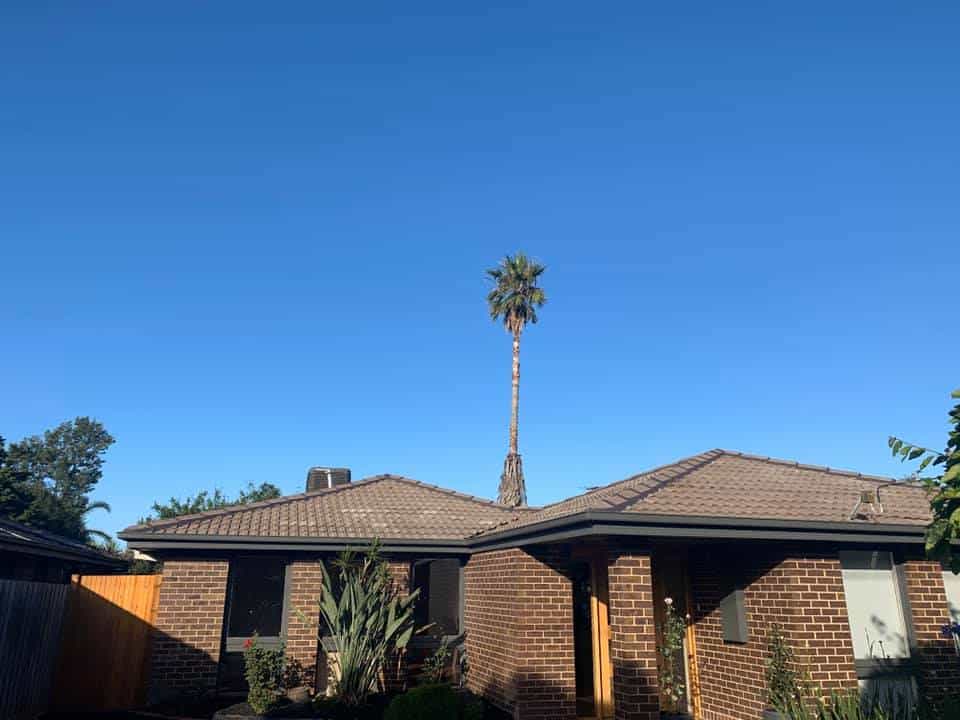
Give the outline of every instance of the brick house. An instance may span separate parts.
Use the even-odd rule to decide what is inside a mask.
[[[449,490],[386,474],[351,483],[347,471],[311,470],[305,494],[127,528],[120,537],[165,561],[152,667],[153,695],[186,690],[227,688],[236,681],[241,643],[256,630],[265,642],[283,643],[318,688],[324,684],[326,642],[293,611],[297,608],[315,618],[321,562],[346,547],[359,547],[379,537],[400,589],[419,587],[418,622],[433,623],[433,635],[419,640],[423,653],[445,636],[466,646],[469,687],[518,718],[558,720],[580,718],[650,719],[666,709],[679,709],[704,720],[759,717],[766,704],[764,672],[770,628],[777,624],[793,649],[800,671],[821,690],[891,685],[937,698],[960,687],[960,659],[951,640],[940,637],[941,626],[960,613],[960,581],[923,557],[923,534],[930,510],[922,488],[875,477],[715,449],[542,508],[512,509]],[[686,697],[674,708],[659,693],[656,647],[667,598],[689,619],[679,671],[686,677]]]

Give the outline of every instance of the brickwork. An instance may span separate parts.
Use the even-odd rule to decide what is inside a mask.
[[[912,652],[919,657],[920,667],[919,684],[924,695],[936,701],[951,693],[955,693],[960,685],[960,661],[957,657],[953,640],[941,636],[941,629],[950,619],[941,566],[937,563],[923,560],[913,560],[903,563],[903,577],[912,620],[914,645]]]
[[[609,603],[610,652],[613,669],[613,688],[615,719],[620,720],[654,720],[659,718],[659,699],[650,551],[645,549],[624,549],[612,547],[610,551],[608,573]]]
[[[465,626],[469,669],[466,680],[472,690],[523,720],[571,720],[575,715],[575,683],[573,637],[572,585],[567,575],[568,560],[562,548],[521,550],[517,549],[476,554],[466,566]]]
[[[402,690],[408,687],[410,670],[409,665],[409,652],[405,652],[401,655],[392,657],[384,670],[384,679],[388,690]],[[410,589],[410,560],[389,559],[389,571],[395,590],[402,595],[409,593]]]
[[[467,683],[471,689],[502,709],[513,711],[516,698],[517,633],[518,603],[515,585],[523,552],[514,549],[477,554],[471,557],[465,568],[466,595],[464,605],[464,618],[468,664]]]
[[[228,574],[228,562],[220,560],[200,561],[165,560],[152,651],[150,699],[156,700],[181,691],[211,689],[216,686],[221,644],[223,618]]]
[[[319,678],[317,670],[318,649],[319,609],[318,602],[322,589],[322,571],[319,559],[297,560],[289,564],[287,568],[290,596],[287,623],[286,649],[288,658],[296,665],[302,684],[314,688],[326,686],[326,677]],[[320,665],[325,669],[325,662]]]
[[[795,653],[798,667],[815,685],[825,691],[856,688],[857,681],[839,561],[835,556],[811,554],[785,548],[754,547],[749,550],[741,546],[705,549],[691,554],[691,580],[698,664],[704,720],[751,719],[758,717],[766,705],[765,663],[768,656],[767,645],[772,624],[779,625]],[[724,643],[719,602],[734,586],[744,588],[750,640],[744,644]]]

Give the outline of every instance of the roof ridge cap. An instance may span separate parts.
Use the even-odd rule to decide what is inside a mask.
[[[511,508],[498,502],[441,486],[400,475],[394,475],[388,473],[365,478],[360,482],[373,479],[390,479],[422,487],[456,497],[465,500],[510,512],[519,511],[533,511],[541,509],[536,507]]]
[[[540,511],[578,498],[587,497],[610,489],[639,478],[652,475],[682,464],[692,461],[705,462],[714,459],[727,452],[720,449],[712,449],[646,470],[614,482],[588,490],[582,493],[568,497],[540,507]]]
[[[772,457],[723,449],[718,450],[722,454],[754,461],[764,462],[772,464],[818,471],[841,476],[850,477],[872,482],[885,483],[907,484],[889,476],[885,476],[861,473],[856,471],[835,468]]]
[[[635,507],[634,503],[642,504],[647,499],[672,486],[678,481],[685,478],[691,473],[702,468],[714,461],[726,451],[715,449],[690,458],[682,462],[688,462],[695,459],[698,460],[689,467],[683,469],[678,473],[659,482],[653,487],[646,491],[640,492],[636,500],[630,505]]]
[[[159,519],[133,525],[121,531],[123,533],[149,528],[167,527],[186,521],[192,521],[209,517],[231,515],[236,513],[258,508],[295,501],[321,495],[328,495],[385,479],[390,475],[380,475],[367,477],[357,481],[331,487],[272,498],[251,503],[243,503],[231,505],[220,508],[182,515],[171,518]]]

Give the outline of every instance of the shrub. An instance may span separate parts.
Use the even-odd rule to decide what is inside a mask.
[[[244,657],[245,675],[248,685],[247,702],[256,713],[265,714],[276,705],[282,694],[284,687],[285,662],[283,645],[278,649],[267,649],[258,645],[256,635],[244,644]]]
[[[331,656],[332,695],[350,707],[364,706],[372,692],[383,689],[383,670],[388,658],[395,652],[405,649],[414,631],[413,611],[418,591],[402,598],[393,586],[387,562],[380,557],[377,543],[358,559],[351,551],[344,552],[333,564],[333,573],[322,563],[322,593],[318,601],[322,618],[337,647],[337,653]]]
[[[420,676],[424,684],[438,684],[444,682],[451,653],[448,641],[444,639],[436,651],[429,656],[424,662]]]
[[[358,706],[351,706],[336,698],[330,697],[318,697],[314,699],[312,706],[313,716],[322,720],[382,720],[386,702],[386,696],[377,694],[369,696],[366,704]]]
[[[462,697],[462,702],[460,710],[460,720],[484,720],[486,709],[483,700],[471,694],[464,694]]]
[[[394,698],[389,705],[384,716],[384,720],[458,720],[459,703],[455,692],[447,685],[434,684],[420,686]]]
[[[800,700],[802,696],[799,675],[793,667],[794,663],[794,655],[779,625],[772,625],[768,641],[768,651],[769,655],[766,668],[766,677],[768,693],[768,702],[770,706],[782,712],[796,701]]]

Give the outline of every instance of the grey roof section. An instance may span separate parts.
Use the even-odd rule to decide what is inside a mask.
[[[79,542],[5,518],[0,518],[0,550],[44,557],[52,557],[81,566],[117,570],[126,567],[126,561],[108,555]]]

